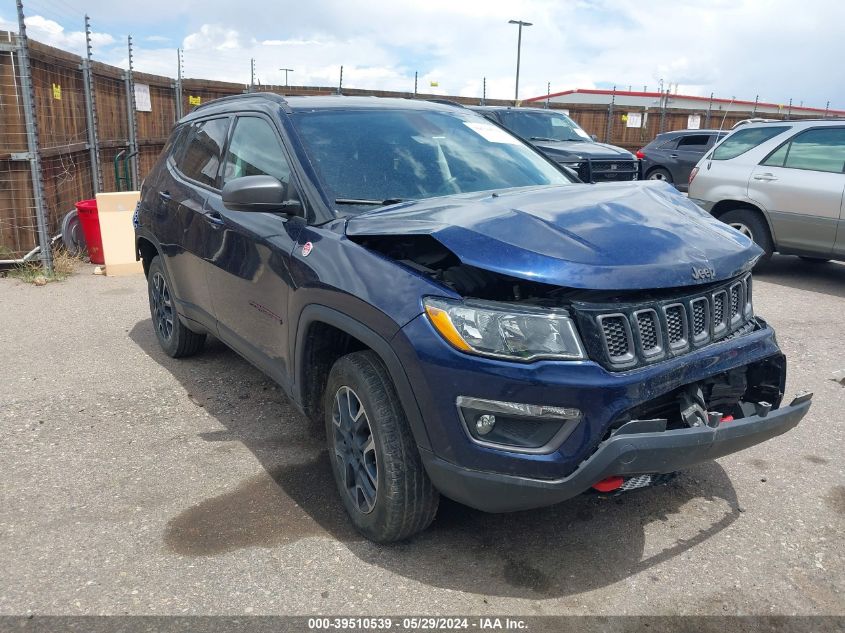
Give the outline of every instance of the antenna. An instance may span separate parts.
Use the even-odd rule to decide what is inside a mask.
[[[732,98],[725,110],[717,135],[717,142],[718,144],[718,139],[721,134],[728,112],[736,97],[732,95]],[[708,157],[707,169],[709,170],[711,168],[714,152],[715,154],[715,147],[711,151]]]

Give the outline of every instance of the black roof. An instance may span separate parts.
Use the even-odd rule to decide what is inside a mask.
[[[719,133],[720,129],[710,128],[704,129],[685,129],[668,131],[658,134],[658,136],[678,136],[682,135],[699,133],[706,134],[712,134]],[[727,129],[722,129],[721,132],[726,134],[731,130]]]
[[[325,109],[403,109],[445,111],[454,111],[456,105],[415,99],[366,96],[341,96],[337,95],[317,96],[284,96],[267,92],[261,92],[226,96],[205,103],[196,107],[181,120],[187,121],[211,114],[238,111],[247,107],[265,110],[279,108],[292,112],[298,110]]]
[[[480,106],[466,106],[470,109],[482,112],[485,111],[499,111],[508,110],[531,111],[551,113],[565,114],[564,112],[560,112],[558,108],[525,107],[521,106],[502,105],[484,106],[478,105]]]

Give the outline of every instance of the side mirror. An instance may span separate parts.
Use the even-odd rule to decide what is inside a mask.
[[[593,134],[589,136],[594,142],[598,142],[598,136],[595,134]]]
[[[222,191],[222,198],[224,206],[229,210],[247,212],[259,212],[282,213],[288,215],[301,215],[302,205],[298,198],[291,198],[288,194],[288,187],[277,179],[268,175],[256,175],[237,178],[226,183]]]

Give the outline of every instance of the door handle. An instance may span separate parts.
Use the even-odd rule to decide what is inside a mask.
[[[217,226],[221,226],[224,224],[224,220],[220,214],[215,211],[211,211],[209,212],[204,212],[203,215],[206,220],[213,225]]]
[[[172,200],[172,196],[170,195],[168,191],[159,191],[158,194],[159,197],[162,201],[169,202]]]
[[[779,179],[771,173],[764,173],[762,174],[754,174],[753,179],[760,181],[775,181]]]
[[[671,156],[669,157],[676,158],[678,157],[678,154],[673,154],[675,153],[669,155]]]

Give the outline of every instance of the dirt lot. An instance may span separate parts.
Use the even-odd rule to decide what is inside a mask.
[[[831,379],[834,371],[845,369],[845,265],[812,265],[793,258],[777,258],[767,273],[757,276],[754,307],[775,326],[790,363],[789,395],[805,387],[816,393],[811,414],[793,431],[770,442],[682,474],[670,485],[611,499],[588,495],[549,509],[509,515],[485,515],[445,501],[433,528],[408,543],[387,547],[365,542],[349,528],[336,495],[320,438],[270,381],[216,341],[194,360],[173,361],[160,351],[151,328],[143,278],[98,278],[87,265],[69,280],[39,288],[0,278],[0,346],[3,369],[0,396],[0,614],[305,614],[318,613],[373,614],[845,614],[845,474],[843,470],[845,386]]]

